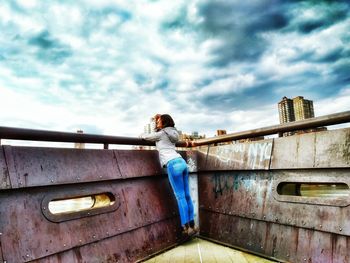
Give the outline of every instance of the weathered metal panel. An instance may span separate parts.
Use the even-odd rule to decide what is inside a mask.
[[[280,138],[275,138],[271,163],[271,169],[293,169],[300,168],[298,169],[309,168],[341,168],[350,167],[350,128],[345,129],[335,130],[321,132],[309,133]]]
[[[86,262],[97,263],[106,262],[104,263],[129,262],[134,262],[156,252],[164,249],[178,242],[181,238],[178,231],[174,231],[174,226],[178,223],[176,219],[166,219],[155,224],[151,224],[134,230],[135,231],[126,232],[117,236],[110,237],[93,243],[73,248],[69,250],[37,260],[31,262],[42,263],[63,263],[67,262],[74,263]]]
[[[251,142],[230,144],[218,146],[199,147],[198,165],[198,169],[202,171],[223,170],[265,170],[269,169],[271,159],[271,155],[273,144],[273,139],[265,140]]]
[[[121,174],[113,151],[105,150],[93,150],[46,148],[24,147],[18,147],[4,146],[5,150],[6,160],[9,160],[8,167],[13,188],[63,184],[84,182],[105,180],[121,178]]]
[[[330,132],[315,133],[316,137],[315,145],[316,145],[315,149],[316,153],[315,164],[316,167],[323,167],[327,168],[336,167],[350,167],[350,128],[342,129]]]
[[[218,213],[202,209],[200,211],[201,225],[201,235],[205,237],[209,237],[232,246],[239,247],[262,254],[290,262],[340,262],[344,263],[350,261],[350,237],[308,229],[257,220],[253,219]]]
[[[148,176],[159,175],[163,173],[162,168],[159,161],[158,152],[153,150],[137,150],[133,151],[127,150],[120,150],[114,151],[121,172],[124,179],[125,178],[137,177]]]
[[[73,185],[44,187],[19,190],[11,190],[4,192],[0,192],[0,228],[3,234],[1,238],[4,257],[9,262],[26,262],[48,256],[103,240],[153,224],[157,229],[157,222],[176,217],[173,223],[173,235],[178,235],[180,222],[177,213],[177,207],[168,182],[166,178],[154,177],[134,180],[114,181]],[[121,205],[116,211],[57,223],[48,221],[42,213],[42,201],[49,193],[52,197],[56,192],[59,196],[64,191],[68,196],[71,191],[75,196],[79,188],[84,196],[90,191],[94,193],[99,192],[110,192],[120,197]],[[131,248],[138,237],[135,232],[128,243]],[[120,242],[119,238],[112,238],[116,242],[107,246],[117,247]],[[159,235],[165,231],[161,228],[157,230]]]
[[[275,182],[286,181],[297,181],[302,177],[304,181],[319,182],[325,181],[344,182],[350,185],[349,170],[345,170],[333,171],[299,171],[298,173],[285,171],[263,172],[246,172],[242,171],[230,172],[212,172],[199,175],[199,190],[200,209],[212,210],[219,213],[261,220],[271,222],[278,222],[282,224],[318,230],[338,234],[350,236],[350,223],[347,219],[350,218],[350,205],[344,206],[346,202],[349,203],[349,197],[335,197],[329,198],[303,197],[296,201],[292,195],[290,201],[286,199],[279,200]]]
[[[4,147],[0,146],[0,189],[6,189],[11,187],[10,182],[9,173],[7,167],[6,162],[4,157],[3,148]]]
[[[315,182],[327,182],[332,181],[350,183],[349,170],[344,169],[322,172],[313,170],[295,172],[291,171],[257,172],[214,172],[202,173],[199,177],[199,189],[201,234],[208,237],[253,251],[293,262],[302,262],[305,258],[311,262],[349,262],[343,260],[350,259],[350,224],[348,218],[350,218],[350,207],[332,202],[328,204],[319,204],[322,200],[311,198],[307,201],[299,200],[299,203],[276,200],[276,181],[286,181],[301,180]],[[326,257],[327,261],[319,261],[322,257]],[[328,240],[336,240],[336,245]],[[338,256],[334,254],[337,249]],[[343,198],[348,201],[348,197]]]

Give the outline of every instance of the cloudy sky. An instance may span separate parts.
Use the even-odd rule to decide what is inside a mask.
[[[48,1],[18,0],[19,1],[0,1],[0,126],[6,126],[74,132],[80,128],[86,133],[131,136],[139,135],[151,116],[157,113],[170,113],[174,118],[178,129],[188,132],[197,131],[210,137],[215,134],[216,129],[225,129],[232,132],[278,124],[277,104],[283,96],[294,97],[300,95],[314,101],[315,112],[317,116],[350,110],[350,4],[348,0],[341,1],[233,0],[212,1],[164,0],[155,1],[105,0]]]

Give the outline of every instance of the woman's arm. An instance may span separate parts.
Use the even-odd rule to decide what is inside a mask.
[[[162,131],[158,131],[160,132],[155,132],[148,134],[142,134],[141,133],[140,138],[150,141],[159,141],[161,137]]]

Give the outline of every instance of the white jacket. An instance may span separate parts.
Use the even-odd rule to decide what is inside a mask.
[[[175,159],[180,157],[181,158],[182,156],[176,152],[175,143],[179,140],[179,136],[178,132],[175,128],[171,127],[167,127],[159,131],[149,134],[143,134],[139,137],[146,140],[153,141],[156,143],[156,147],[159,153],[159,155],[160,161],[162,166],[165,166],[170,160]]]

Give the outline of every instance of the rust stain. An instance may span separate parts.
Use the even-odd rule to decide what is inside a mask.
[[[262,211],[262,215],[263,217],[265,213],[266,203],[266,199],[268,188],[268,183],[269,183],[266,179],[264,186],[262,188],[264,189],[262,198],[263,200]]]
[[[58,263],[62,263],[61,255],[59,254],[57,254],[57,261]],[[64,263],[64,262],[63,261],[63,263]]]
[[[267,222],[266,223],[266,230],[264,243],[264,247],[265,247],[267,246],[270,234],[271,223]],[[265,250],[266,252],[266,249]]]
[[[277,241],[277,236],[274,236],[273,239],[273,244],[272,255],[275,256],[276,247]]]
[[[337,257],[336,248],[337,238],[335,234],[331,234],[330,239],[331,237],[331,263],[333,263],[335,259],[335,262],[337,262],[336,255]]]
[[[128,212],[128,203],[126,198],[125,195],[124,189],[122,189],[122,193],[124,201],[125,207],[125,211],[124,216],[125,214],[125,217]]]
[[[76,257],[78,263],[83,263],[83,261],[81,253],[79,249],[80,248],[74,248],[73,250]]]
[[[350,251],[350,238],[348,237],[346,237],[346,251]],[[350,262],[350,255],[348,254],[346,254],[345,259],[346,262]]]
[[[294,228],[293,231],[294,234],[295,232],[294,238],[295,250],[294,254],[297,255],[299,243],[299,228]]]

